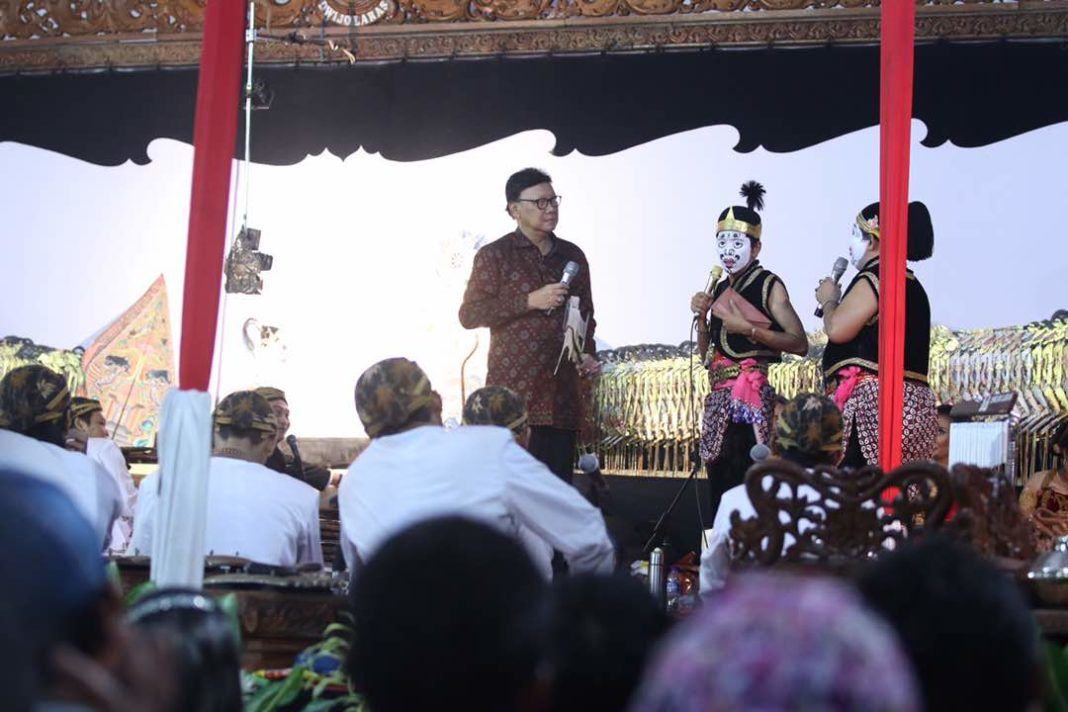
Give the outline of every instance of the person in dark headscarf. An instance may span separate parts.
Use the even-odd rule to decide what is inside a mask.
[[[711,392],[706,398],[699,452],[708,472],[711,511],[716,513],[722,493],[739,483],[752,461],[748,453],[755,443],[769,444],[776,392],[767,380],[769,365],[780,361],[784,353],[807,354],[808,339],[781,279],[758,261],[763,242],[761,214],[765,191],[761,184],[751,180],[743,185],[740,193],[746,200],[746,206],[733,205],[722,211],[716,224],[716,247],[720,262],[728,275],[710,293],[699,292],[691,299],[691,310],[697,313],[698,345],[704,362],[708,365]]]
[[[109,473],[84,454],[65,449],[67,436],[72,424],[71,399],[65,377],[42,366],[34,364],[13,369],[0,380],[0,467],[10,468],[55,484],[69,496],[92,526],[100,550],[109,545],[113,523],[123,511],[123,500],[120,489]]]
[[[630,708],[631,712],[707,712],[717,710],[835,710],[839,712],[918,712],[922,707],[910,665],[891,627],[864,608],[857,595],[838,581],[814,577],[754,573],[737,576],[715,601],[669,635],[651,666]]]
[[[843,293],[840,286],[829,277],[822,280],[815,296],[823,309],[823,326],[828,338],[822,361],[827,388],[844,415],[843,466],[855,467],[879,464],[878,419],[879,381],[880,203],[874,203],[864,208],[855,218],[849,253],[851,262],[858,271]],[[907,270],[905,289],[905,333],[902,462],[927,461],[933,456],[938,430],[935,397],[928,384],[931,313],[927,293],[914,272]],[[909,203],[907,259],[911,261],[925,260],[933,254],[933,229],[929,211],[922,202]]]

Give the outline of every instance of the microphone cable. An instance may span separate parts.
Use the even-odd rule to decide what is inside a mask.
[[[690,331],[690,345],[688,362],[690,426],[692,432],[697,434],[692,449],[688,448],[690,461],[689,465],[692,469],[693,487],[701,535],[701,543],[707,548],[706,530],[705,523],[697,479],[697,472],[701,465],[700,453],[701,433],[696,411],[695,402],[697,395],[694,375],[693,360],[696,343],[696,333],[698,319],[704,319],[699,313],[696,318],[691,320]]]

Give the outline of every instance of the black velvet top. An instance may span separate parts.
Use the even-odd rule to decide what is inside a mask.
[[[927,293],[912,271],[908,269],[906,276],[905,309],[905,379],[927,383],[930,342],[930,305]],[[830,380],[838,370],[850,366],[857,366],[871,373],[878,373],[879,357],[879,318],[877,313],[850,342],[840,344],[828,343],[823,355],[822,364],[825,378]],[[879,298],[879,258],[875,257],[863,266],[844,292],[843,299],[862,281],[866,281]]]
[[[731,280],[722,279],[713,292],[713,300],[717,300],[730,285],[743,298],[755,307],[771,321],[770,330],[780,332],[785,331],[771,313],[768,303],[771,290],[776,282],[781,282],[778,276],[760,266],[759,262],[754,260],[748,267]],[[723,327],[722,320],[710,313],[709,328],[710,348],[714,348],[716,352],[736,361],[751,358],[762,363],[779,362],[783,353],[750,339],[745,334],[730,334]]]

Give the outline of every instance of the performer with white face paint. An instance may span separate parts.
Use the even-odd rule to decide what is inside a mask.
[[[746,206],[731,206],[722,211],[716,224],[716,248],[719,260],[728,276],[717,285],[711,295],[701,291],[692,298],[691,309],[698,314],[698,345],[704,361],[709,367],[711,393],[706,399],[700,449],[710,483],[712,511],[717,509],[722,492],[741,483],[751,461],[749,453],[751,446],[769,441],[775,394],[767,379],[768,366],[781,360],[782,353],[807,354],[807,337],[780,278],[760,265],[761,239],[764,188],[754,180],[742,185],[741,194],[746,200]]]
[[[879,336],[879,203],[872,203],[856,216],[849,245],[849,259],[858,271],[843,294],[840,286],[828,277],[822,280],[816,291],[817,300],[824,309],[824,328],[829,340],[823,355],[823,368],[828,392],[842,411],[845,454],[841,464],[850,467],[878,464]],[[902,448],[902,462],[929,460],[932,456],[938,432],[936,402],[927,380],[930,342],[930,304],[923,286],[911,270],[907,270],[905,300],[904,426]],[[933,229],[929,212],[922,202],[909,204],[907,255],[909,261],[925,260],[933,254]]]

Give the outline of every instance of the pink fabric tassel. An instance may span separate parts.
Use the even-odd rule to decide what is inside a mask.
[[[755,424],[763,421],[763,403],[761,397],[761,391],[768,383],[766,375],[762,370],[758,368],[759,364],[753,359],[746,359],[736,364],[742,371],[737,377],[721,381],[714,386],[716,390],[730,388],[731,398],[732,419],[736,422]],[[726,367],[735,363],[725,359],[718,359],[714,366]]]
[[[852,366],[840,370],[837,374],[839,380],[838,385],[833,395],[833,399],[840,410],[844,409],[845,404],[849,399],[860,380],[860,376],[863,372],[862,369],[856,366]]]

